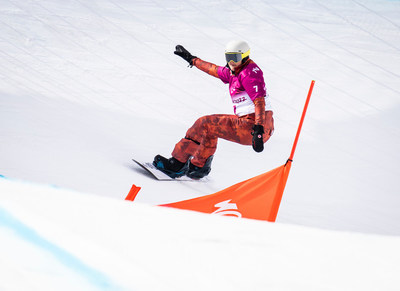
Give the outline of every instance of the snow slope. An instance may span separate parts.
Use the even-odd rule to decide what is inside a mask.
[[[320,230],[307,227],[225,217],[122,201],[114,199],[25,183],[0,179],[1,206],[0,211],[0,252],[1,290],[8,290],[326,290],[398,290],[400,285],[398,247],[400,240],[399,236],[387,236]]]
[[[400,252],[393,245],[400,233],[400,188],[397,181],[399,175],[400,117],[400,2],[380,0],[224,1],[199,1],[53,0],[1,0],[0,5],[0,173],[7,177],[73,190],[64,195],[56,191],[41,197],[34,185],[21,185],[1,179],[1,213],[41,232],[46,242],[58,250],[65,250],[92,266],[96,266],[95,256],[81,257],[88,247],[80,249],[76,242],[91,240],[93,248],[106,249],[109,261],[131,267],[136,260],[119,249],[118,240],[132,245],[137,239],[128,231],[130,223],[114,232],[110,219],[122,211],[129,222],[151,216],[155,221],[146,228],[134,229],[144,238],[140,246],[145,254],[161,246],[146,249],[146,244],[158,240],[173,246],[173,240],[204,227],[203,234],[211,233],[219,248],[207,249],[207,242],[191,238],[178,246],[188,249],[176,261],[195,269],[195,275],[180,268],[178,273],[191,279],[181,281],[183,286],[197,275],[217,284],[225,282],[204,266],[201,256],[190,254],[197,247],[210,251],[209,260],[224,248],[241,255],[240,264],[250,263],[266,272],[271,268],[247,259],[241,252],[255,255],[255,246],[267,254],[264,259],[276,265],[293,258],[297,262],[286,273],[294,277],[306,257],[320,281],[316,281],[315,290],[332,286],[355,291],[360,280],[360,290],[374,290],[382,278],[371,276],[378,269],[395,271]],[[232,112],[226,85],[194,68],[190,69],[184,61],[173,54],[174,45],[182,44],[195,55],[220,65],[224,64],[223,50],[226,42],[237,37],[250,43],[252,59],[262,68],[274,108],[275,133],[260,155],[250,148],[220,140],[208,182],[155,182],[130,161],[132,157],[149,161],[157,154],[169,155],[173,147],[197,117],[207,114]],[[212,218],[203,215],[176,213],[150,206],[209,194],[283,164],[289,155],[311,79],[317,80],[276,224]],[[4,245],[21,244],[29,255],[42,257],[43,248],[33,246],[10,232],[10,223],[1,228]],[[75,235],[64,229],[78,227],[79,223],[68,224],[67,211],[82,204],[83,209],[101,202],[90,220],[82,209],[70,217],[82,223],[84,231]],[[144,281],[158,283],[162,268],[150,273],[156,262],[163,266],[171,257],[151,258]],[[304,275],[278,288],[282,273],[278,272],[276,285],[267,287],[282,290],[310,286]],[[52,280],[67,270],[48,259],[42,266],[33,268],[35,273],[48,274],[48,269],[54,270]],[[339,268],[320,269],[328,252],[313,252],[319,242],[335,250],[330,258]],[[56,234],[43,230],[52,222],[51,231],[60,226],[63,237],[76,236],[76,241],[60,245]],[[123,201],[133,183],[142,187],[134,206]],[[398,280],[389,272],[382,275],[394,291],[400,286]],[[133,288],[108,267],[99,272]],[[367,253],[380,262],[366,272]],[[162,230],[171,219],[171,233],[164,231],[157,237],[144,235]],[[64,207],[56,201],[67,195],[77,199]],[[284,242],[291,241],[296,234],[301,238],[293,249],[285,248]],[[71,269],[82,268],[95,281],[98,274],[88,267],[76,266]],[[105,247],[97,240],[110,233],[109,245]],[[17,264],[14,272],[9,272],[10,279],[24,273]],[[332,272],[342,279],[335,282],[324,280]],[[232,233],[220,232],[219,223],[227,224]],[[359,254],[349,255],[364,242],[366,248]],[[231,283],[239,290],[249,280]],[[91,227],[100,228],[93,236],[85,234]],[[91,286],[95,288],[114,288],[107,280],[106,286]],[[152,288],[138,283],[139,291]],[[353,281],[343,275],[352,270]],[[310,251],[303,256],[297,252],[304,248]],[[173,289],[172,278],[164,289]],[[230,266],[232,261],[228,259],[221,269]],[[176,272],[166,269],[165,278]],[[58,210],[48,214],[41,208]],[[29,221],[38,216],[38,223]],[[9,262],[15,259],[11,251]]]

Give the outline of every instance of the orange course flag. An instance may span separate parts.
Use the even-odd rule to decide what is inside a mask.
[[[287,179],[290,171],[291,161],[288,161],[286,164],[272,170],[229,187],[213,194],[174,203],[159,205],[170,207],[226,216],[233,216],[274,222],[276,218]]]

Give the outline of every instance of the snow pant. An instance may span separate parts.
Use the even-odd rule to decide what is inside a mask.
[[[196,166],[203,167],[207,159],[216,152],[218,138],[219,138],[245,145],[252,145],[252,128],[255,123],[255,114],[251,114],[240,117],[235,115],[219,114],[200,117],[186,133],[186,136],[177,143],[171,155],[181,162],[185,162],[192,156],[191,163]],[[264,121],[264,132],[263,139],[264,143],[269,139],[273,132],[274,128],[273,111],[266,111]]]

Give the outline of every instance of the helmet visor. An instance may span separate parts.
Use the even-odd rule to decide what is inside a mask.
[[[231,62],[229,61],[238,62],[242,60],[242,54],[240,53],[225,53],[225,55],[227,63]]]

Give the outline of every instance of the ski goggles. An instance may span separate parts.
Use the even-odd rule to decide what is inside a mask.
[[[242,59],[242,54],[240,53],[225,53],[225,57],[228,64],[231,61],[236,62],[234,63],[241,61]]]
[[[248,52],[242,53],[233,52],[231,53],[229,52],[225,53],[225,55],[227,63],[229,63],[231,61],[235,62],[235,63],[240,61],[246,57],[249,56],[250,52],[250,50],[246,51]]]

